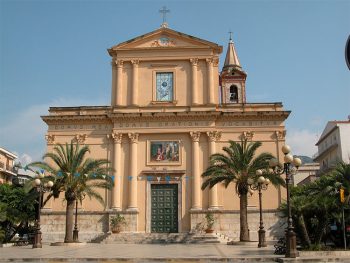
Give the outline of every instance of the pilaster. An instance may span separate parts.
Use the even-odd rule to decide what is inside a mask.
[[[116,95],[116,104],[117,106],[121,106],[122,104],[122,95],[123,97],[122,91],[122,87],[123,83],[122,78],[123,78],[122,74],[123,70],[123,60],[117,60],[115,62],[117,66],[117,83],[115,95]]]
[[[208,103],[211,104],[215,104],[214,93],[214,88],[213,71],[213,65],[214,61],[212,58],[208,58],[206,59],[207,65],[207,72],[208,80],[207,78],[208,88]]]
[[[191,210],[200,210],[202,209],[201,200],[201,181],[199,167],[199,141],[201,133],[198,131],[194,132],[190,132],[190,135],[192,139],[192,174],[193,178],[192,193],[192,206]]]
[[[138,187],[137,182],[138,184],[137,177],[137,162],[138,164],[137,155],[137,146],[139,133],[129,133],[128,136],[130,139],[130,159],[129,157],[130,162],[130,166],[129,189],[129,202],[127,211],[138,211],[137,202],[137,195]]]
[[[111,135],[111,139],[112,137],[114,143],[113,146],[113,161],[112,165],[114,172],[115,176],[114,177],[114,186],[112,196],[112,203],[111,208],[114,210],[121,211],[122,206],[121,205],[121,171],[120,173],[121,167],[121,146],[123,134],[115,132],[114,131]]]
[[[221,136],[221,132],[217,131],[209,131],[211,132],[207,132],[207,134],[209,141],[209,159],[212,154],[216,153],[216,142],[220,140]],[[214,185],[209,191],[209,210],[214,210],[219,209],[218,196],[218,185]]]
[[[137,106],[138,104],[138,74],[139,64],[139,60],[135,59],[136,60],[131,60],[133,71],[132,76],[132,100],[131,104],[134,106]]]
[[[192,105],[197,105],[199,104],[198,99],[198,78],[197,74],[198,68],[197,69],[198,63],[198,59],[196,58],[191,58],[190,60],[191,66],[192,72],[191,70],[192,76]]]
[[[114,106],[116,105],[116,98],[117,80],[118,77],[117,72],[117,67],[116,62],[113,58],[111,62],[112,72],[112,79],[111,96],[111,105]]]

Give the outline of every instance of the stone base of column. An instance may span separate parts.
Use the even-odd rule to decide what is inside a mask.
[[[119,207],[113,207],[109,210],[114,211],[121,211],[123,210]]]
[[[219,206],[212,206],[207,209],[209,210],[219,210],[220,209]]]
[[[42,212],[52,212],[52,208],[48,208],[44,207],[39,210]]]
[[[137,207],[130,207],[125,210],[128,212],[139,212],[139,211]]]
[[[194,207],[189,210],[191,211],[200,211],[203,209],[200,207]]]

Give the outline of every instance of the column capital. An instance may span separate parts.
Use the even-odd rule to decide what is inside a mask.
[[[198,58],[192,58],[191,57],[190,62],[192,65],[193,66],[197,66],[198,64]]]
[[[55,135],[54,135],[49,134],[45,135],[45,138],[47,142],[47,144],[54,144],[55,142]]]
[[[86,140],[87,136],[88,138],[87,134],[76,134],[73,139],[74,140],[78,143],[80,144],[84,144]]]
[[[113,133],[109,136],[114,140],[115,143],[121,144],[122,140],[122,138],[123,134],[121,133],[115,132],[111,132]]]
[[[115,59],[113,58],[110,63],[112,67],[112,68],[116,68],[117,67],[117,63]]]
[[[139,134],[137,133],[128,133],[128,137],[129,137],[132,143],[137,143],[138,141]]]
[[[123,65],[124,61],[122,60],[115,60],[115,64],[118,65],[116,66],[120,68],[124,66]]]
[[[286,130],[282,130],[284,131],[275,131],[274,134],[276,139],[279,140],[284,140],[286,135]]]
[[[219,59],[215,57],[214,59],[213,57],[213,66],[218,66],[219,60]]]
[[[254,135],[254,132],[252,131],[244,131],[241,136],[241,137],[243,140],[247,140],[251,141]]]
[[[190,132],[190,136],[191,136],[193,142],[199,142],[200,137],[201,133],[198,131],[194,132]]]
[[[214,64],[213,63],[213,58],[207,58],[205,59],[207,64],[210,65]]]
[[[137,59],[132,59],[131,62],[133,65],[134,66],[138,66],[139,64],[139,60]]]
[[[209,131],[208,133],[207,131],[207,136],[208,136],[210,141],[213,142],[219,141],[221,138],[221,134],[223,134],[219,131]]]

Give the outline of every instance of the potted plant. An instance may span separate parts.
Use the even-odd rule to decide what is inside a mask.
[[[215,216],[211,213],[207,213],[205,217],[206,221],[207,227],[205,231],[207,233],[213,233],[214,229],[213,231],[214,220],[215,222],[214,217]]]
[[[112,233],[120,233],[122,225],[126,225],[126,221],[123,215],[119,214],[118,214],[115,216],[111,217],[110,222],[111,229]]]

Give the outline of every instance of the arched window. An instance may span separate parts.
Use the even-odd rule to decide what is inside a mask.
[[[237,86],[233,85],[231,85],[230,88],[230,102],[236,102],[237,104],[238,100],[238,90]]]

